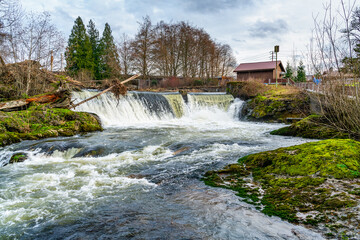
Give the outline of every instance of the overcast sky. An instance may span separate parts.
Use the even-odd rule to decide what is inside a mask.
[[[112,28],[114,37],[119,38],[124,32],[132,36],[137,32],[139,22],[146,15],[150,16],[153,23],[163,20],[169,22],[186,21],[198,27],[204,28],[212,38],[219,42],[228,44],[232,47],[238,63],[245,62],[268,61],[270,56],[270,52],[275,45],[280,45],[279,59],[285,63],[292,60],[293,53],[305,61],[306,47],[310,40],[313,23],[312,15],[323,12],[323,3],[327,0],[100,0],[22,0],[23,7],[29,11],[49,11],[55,23],[64,34],[67,40],[76,17],[81,16],[86,25],[90,19],[94,20],[98,29],[102,31],[104,25],[107,21]],[[334,6],[339,4],[340,0],[333,0]]]

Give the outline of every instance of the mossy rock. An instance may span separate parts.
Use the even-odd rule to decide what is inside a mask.
[[[9,163],[10,164],[21,162],[23,162],[28,158],[26,153],[17,153],[13,155],[10,160]]]
[[[274,135],[289,136],[300,137],[314,139],[327,139],[334,138],[343,139],[347,139],[351,136],[347,133],[341,132],[336,129],[332,127],[327,123],[325,119],[318,115],[311,115],[289,126],[281,128],[277,130],[270,132],[270,134]]]
[[[208,186],[220,187],[234,190],[246,202],[256,205],[264,213],[271,216],[275,215],[290,222],[299,223],[324,230],[336,236],[342,231],[354,231],[360,233],[358,222],[360,215],[356,209],[360,202],[360,142],[347,139],[332,139],[317,142],[313,142],[295,146],[249,155],[239,159],[238,164],[229,165],[222,170],[208,172],[203,179]],[[339,221],[346,221],[348,223],[335,231],[325,225],[334,224]]]
[[[278,149],[273,151],[269,151],[251,155],[240,159],[239,162],[244,164],[254,172],[254,177],[266,174],[278,174],[292,176],[307,176],[315,174],[323,177],[346,178],[352,178],[360,176],[360,142],[347,139],[331,139],[317,142],[306,143],[301,145]]]
[[[2,113],[0,121],[0,146],[4,146],[10,144],[19,142],[22,140],[34,140],[44,138],[63,136],[72,136],[81,133],[96,131],[101,131],[102,129],[99,119],[92,114],[83,112],[74,112],[68,109],[52,108],[46,105],[44,106],[33,106],[26,110],[22,111]]]
[[[281,97],[273,96],[267,96],[259,95],[245,103],[242,114],[247,115],[247,119],[254,121],[277,122],[286,122],[288,118],[302,118],[309,114],[309,98],[304,94],[297,94],[292,96]]]

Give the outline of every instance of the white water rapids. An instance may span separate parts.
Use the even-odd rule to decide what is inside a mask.
[[[133,92],[117,101],[111,94],[105,94],[78,107],[75,111],[85,111],[95,113],[99,116],[105,129],[104,131],[82,135],[24,142],[0,148],[0,166],[8,162],[12,154],[19,152],[28,154],[28,160],[22,163],[10,164],[0,168],[0,239],[322,239],[321,235],[310,230],[283,221],[276,217],[269,217],[256,210],[254,206],[244,203],[232,191],[208,187],[200,179],[206,171],[219,169],[245,155],[253,153],[307,142],[304,139],[272,136],[268,132],[283,126],[279,124],[253,123],[239,120],[239,115],[243,102],[224,94],[189,94],[187,104],[179,94],[145,93]],[[96,93],[89,91],[73,93],[73,99],[78,102],[91,96]]]

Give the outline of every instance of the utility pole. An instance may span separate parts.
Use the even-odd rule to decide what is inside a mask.
[[[279,45],[277,45],[274,47],[274,51],[276,55],[276,64],[275,68],[276,72],[275,71],[276,75],[276,87],[277,89],[278,81],[278,77],[277,73],[278,69],[277,62],[277,54],[279,51]]]
[[[272,62],[274,59],[274,51],[270,51]]]

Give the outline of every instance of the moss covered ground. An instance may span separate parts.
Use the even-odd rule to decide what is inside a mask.
[[[327,238],[336,238],[345,236],[358,238],[360,234],[360,215],[358,209],[360,201],[360,142],[347,139],[332,139],[315,142],[254,154],[241,158],[237,164],[230,165],[221,170],[206,173],[204,181],[207,185],[235,190],[236,194],[247,202],[256,205],[259,210],[268,215],[274,215],[294,223],[300,223],[321,230]]]
[[[278,129],[271,132],[272,135],[290,136],[307,138],[314,139],[327,139],[334,138],[345,139],[350,138],[349,134],[342,132],[340,132],[336,129],[332,127],[327,123],[325,119],[318,115],[311,115],[289,126]]]
[[[22,111],[6,112],[0,112],[0,146],[3,146],[21,141],[22,140],[33,140],[50,137],[65,136],[71,136],[79,133],[86,132],[97,131],[102,130],[101,124],[99,122],[96,117],[91,114],[82,112],[74,112],[68,109],[50,108],[45,105],[40,106],[34,106]]]

